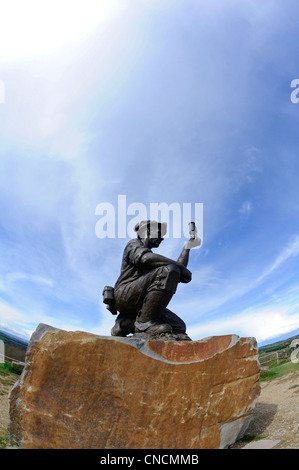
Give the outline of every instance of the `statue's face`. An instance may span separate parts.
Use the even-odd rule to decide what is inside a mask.
[[[148,240],[150,240],[150,243],[152,247],[158,247],[164,239],[159,237],[160,238],[152,238],[152,237]]]
[[[148,226],[147,230],[143,228],[143,233],[139,233],[139,238],[141,238],[146,245],[147,247],[154,248],[158,247],[164,239],[161,233],[161,228],[153,224],[152,223],[150,227]]]
[[[149,240],[151,247],[158,247],[164,239],[163,238],[161,235],[161,233],[158,229],[152,228],[151,229],[149,236]]]

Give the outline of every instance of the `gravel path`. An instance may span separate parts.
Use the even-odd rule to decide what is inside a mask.
[[[253,435],[272,440],[280,440],[279,444],[274,447],[277,449],[299,449],[299,372],[294,372],[271,381],[261,383],[261,394],[257,401],[252,420],[246,431],[246,435]],[[239,441],[230,448],[241,448],[245,446],[247,442]]]
[[[9,374],[7,375],[0,375],[0,437],[7,436],[6,431],[9,420],[8,396],[10,391],[12,387],[19,377],[13,374]]]

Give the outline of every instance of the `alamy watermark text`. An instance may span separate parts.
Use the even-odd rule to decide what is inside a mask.
[[[97,237],[101,239],[106,238],[132,238],[136,237],[136,232],[133,227],[142,220],[153,220],[167,223],[168,230],[164,238],[184,238],[189,239],[189,221],[195,221],[198,236],[202,241],[203,237],[203,203],[181,203],[175,202],[168,204],[164,202],[158,203],[149,203],[148,206],[140,202],[134,202],[128,205],[126,195],[118,195],[116,208],[112,203],[106,202],[99,203],[96,207],[95,214],[100,217],[95,226],[95,232]]]

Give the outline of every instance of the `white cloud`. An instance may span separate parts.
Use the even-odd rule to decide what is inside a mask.
[[[283,248],[274,261],[263,273],[255,282],[255,284],[257,284],[261,282],[281,265],[291,257],[297,256],[299,253],[299,235],[296,236],[296,237],[291,240],[285,248]]]
[[[39,275],[35,275],[26,273],[18,272],[11,272],[6,275],[5,278],[6,283],[10,285],[12,283],[19,281],[27,281],[36,283],[50,287],[53,287],[54,283],[52,279],[46,278]]]
[[[111,332],[111,328],[114,326],[115,322],[116,316],[112,315],[106,308],[106,307],[102,305],[101,308],[102,314],[101,319],[102,317],[100,324],[96,327],[89,330],[92,333],[97,335],[106,336],[110,336]]]
[[[244,215],[249,215],[253,208],[251,201],[244,201],[241,208],[240,208],[239,212]]]
[[[239,315],[228,318],[217,320],[206,324],[193,326],[188,329],[188,333],[193,338],[197,339],[209,336],[225,334],[236,334],[243,336],[255,337],[258,342],[273,338],[292,331],[299,328],[299,313],[289,314],[294,307],[298,310],[299,304],[292,306],[287,305],[283,306],[275,306],[275,305],[264,307],[254,309],[256,310],[245,311]]]
[[[29,320],[28,319],[27,315],[22,312],[21,311],[10,306],[0,299],[0,318],[3,326],[8,322],[9,324],[13,323],[22,325],[21,324],[25,323]]]
[[[55,136],[49,151],[49,157],[58,157],[63,159],[70,160],[80,157],[84,155],[90,142],[92,138],[89,133],[79,132],[72,132],[64,131],[59,135]]]
[[[291,239],[286,247],[279,253],[271,264],[265,269],[261,275],[256,278],[252,277],[248,281],[248,275],[238,272],[236,278],[224,276],[222,272],[210,266],[201,267],[193,272],[193,278],[192,285],[198,287],[201,297],[201,310],[205,313],[217,308],[231,300],[237,299],[261,285],[271,274],[290,258],[299,255],[299,234],[295,238]],[[197,312],[197,299],[193,299],[185,304],[189,311]],[[210,287],[209,293],[205,294],[201,292],[201,288],[206,286]],[[260,265],[256,269],[261,270]],[[182,308],[184,303],[179,306]]]
[[[40,322],[54,327],[68,331],[74,331],[78,330],[83,331],[88,331],[84,328],[82,318],[75,317],[66,319],[55,315],[55,309],[53,312],[53,316],[44,313],[41,305],[38,311],[36,310],[25,311],[8,305],[4,300],[0,298],[0,328],[13,330],[22,334],[26,337],[30,337]],[[106,329],[102,330],[108,333],[101,333],[103,334],[110,334]]]
[[[2,59],[10,60],[22,58],[40,54],[49,54],[65,45],[85,36],[100,25],[104,24],[124,9],[122,3],[116,0],[87,0],[83,2],[79,0],[45,0],[41,2],[37,0],[12,0],[1,4],[0,29],[0,50]]]

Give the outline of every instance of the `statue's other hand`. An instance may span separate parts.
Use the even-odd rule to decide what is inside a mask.
[[[185,244],[185,246],[184,244],[185,249],[191,249],[197,247],[199,247],[201,244],[201,239],[197,237],[195,239],[191,239],[187,242]]]
[[[181,277],[180,282],[184,283],[188,283],[190,282],[192,278],[192,274],[186,267],[182,266],[181,271]]]

